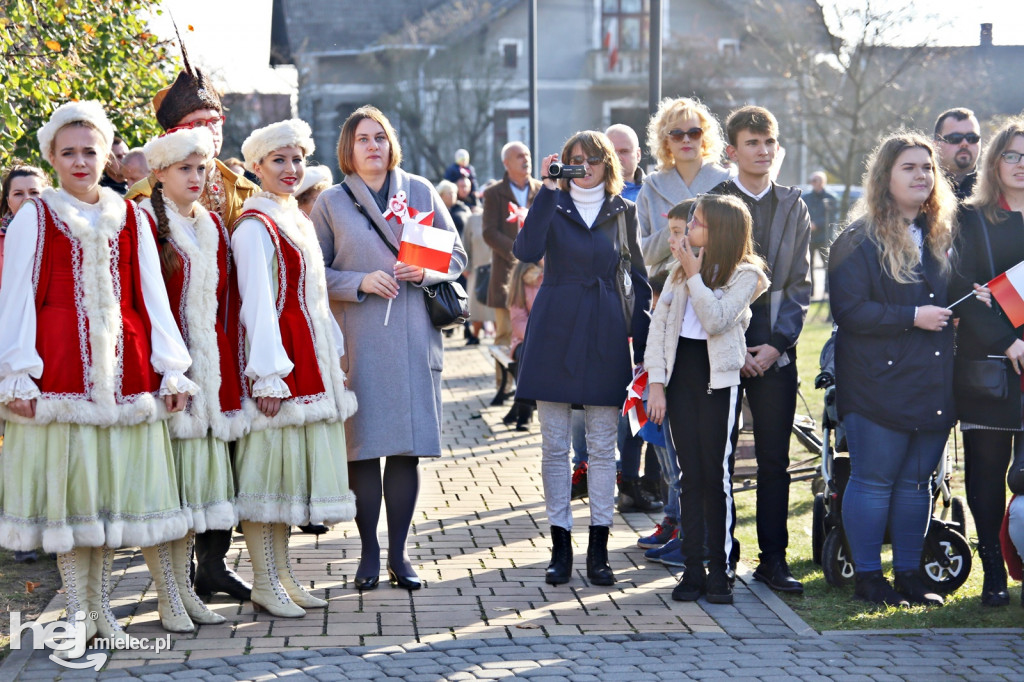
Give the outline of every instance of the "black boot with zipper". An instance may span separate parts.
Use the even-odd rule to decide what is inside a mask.
[[[607,545],[609,533],[609,526],[590,526],[589,540],[587,556],[587,574],[590,581],[593,585],[608,586],[613,585],[616,581],[614,574],[608,562],[608,556]]]
[[[545,582],[552,585],[563,584],[569,581],[571,576],[572,561],[571,532],[567,529],[551,525],[552,553],[551,561],[545,572]]]

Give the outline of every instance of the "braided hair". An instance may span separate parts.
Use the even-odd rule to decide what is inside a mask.
[[[151,196],[151,201],[157,220],[157,229],[156,233],[162,269],[165,275],[171,275],[177,273],[182,267],[181,258],[170,242],[170,229],[162,183],[158,181],[153,188]]]

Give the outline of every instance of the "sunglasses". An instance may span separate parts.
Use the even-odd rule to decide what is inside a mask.
[[[685,137],[689,137],[692,140],[697,140],[701,138],[703,134],[703,130],[699,126],[688,130],[674,129],[668,132],[668,136],[675,142],[681,142]]]
[[[601,157],[595,156],[590,156],[586,157],[579,155],[570,157],[570,161],[572,165],[583,165],[584,162],[591,166],[595,166],[604,163],[604,161]]]
[[[952,133],[945,136],[939,136],[941,140],[949,144],[958,145],[965,141],[969,144],[979,144],[981,137],[975,133]]]
[[[1009,164],[1016,164],[1020,162],[1023,157],[1024,159],[1024,153],[1011,151],[1007,151],[1000,154],[1002,160]]]
[[[222,124],[226,121],[226,116],[221,115],[206,119],[201,119],[173,127],[167,131],[167,134],[181,130],[194,129],[205,127],[210,127]]]

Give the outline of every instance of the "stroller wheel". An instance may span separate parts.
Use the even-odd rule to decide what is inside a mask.
[[[842,529],[837,526],[829,531],[825,537],[822,550],[822,568],[826,582],[833,587],[842,587],[853,583],[855,574],[853,561],[847,554],[843,541]]]
[[[938,593],[944,595],[952,593],[966,582],[971,569],[972,559],[970,546],[964,537],[944,523],[933,519],[926,536],[921,559],[921,570],[924,582]]]
[[[820,492],[815,495],[813,504],[812,517],[812,559],[817,565],[822,565],[822,552],[825,536],[825,514],[824,495]]]

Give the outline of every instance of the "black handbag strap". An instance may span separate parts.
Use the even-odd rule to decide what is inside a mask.
[[[987,222],[980,208],[977,212],[977,214],[981,223],[983,237],[985,242],[990,269],[991,273],[990,280],[995,278],[997,274],[995,270],[993,254],[989,235]]]
[[[341,186],[348,195],[356,208],[366,219],[369,225],[377,234],[388,248],[397,258],[398,254],[398,250],[393,245],[385,236],[376,224],[370,217],[365,209],[356,199],[352,191],[343,180]]]

